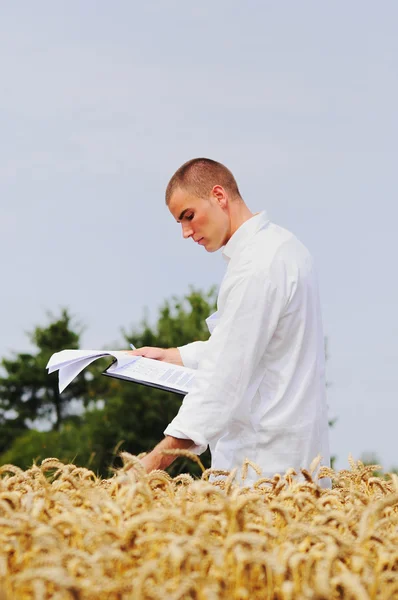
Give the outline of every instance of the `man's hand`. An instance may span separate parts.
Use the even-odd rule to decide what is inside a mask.
[[[170,436],[166,436],[150,453],[139,459],[147,473],[157,469],[165,470],[177,457],[176,455],[161,454],[163,450],[176,449],[190,449],[195,443],[191,440],[181,439]]]
[[[135,350],[129,351],[130,354],[137,356],[141,356],[182,366],[183,364],[180,353],[178,348],[169,348],[167,349],[155,347],[142,347]]]
[[[157,455],[152,452],[150,452],[150,453],[140,459],[140,461],[144,468],[147,474],[154,470],[162,468],[161,467],[161,461],[162,457]]]

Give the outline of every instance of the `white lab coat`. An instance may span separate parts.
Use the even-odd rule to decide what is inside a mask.
[[[165,435],[194,440],[193,451],[200,454],[210,445],[213,468],[230,470],[241,465],[246,458],[259,465],[264,477],[271,477],[276,473],[284,474],[288,468],[307,468],[318,453],[322,456],[322,464],[329,466],[328,424],[326,399],[324,343],[317,280],[311,254],[293,234],[269,221],[264,212],[247,220],[233,235],[223,249],[227,269],[219,291],[216,313],[207,320],[211,336],[207,342],[195,342],[179,348],[184,365],[199,370],[194,387],[185,397],[177,415],[165,430]],[[249,483],[258,478],[249,468]]]

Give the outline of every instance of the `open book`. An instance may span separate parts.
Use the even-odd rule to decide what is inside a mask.
[[[48,373],[59,371],[59,389],[61,393],[81,371],[97,359],[109,356],[113,357],[113,363],[102,373],[105,375],[154,387],[184,395],[188,393],[192,386],[196,371],[189,368],[138,356],[134,356],[125,351],[106,350],[102,351],[88,350],[64,350],[52,355],[47,365]]]

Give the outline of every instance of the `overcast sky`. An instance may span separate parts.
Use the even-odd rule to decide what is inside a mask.
[[[398,4],[393,0],[378,3],[360,0],[324,2],[203,0],[199,3],[166,0],[149,2],[89,0],[83,2],[27,0],[0,4],[0,238],[2,291],[0,297],[0,358],[30,348],[26,332],[47,321],[46,313],[67,306],[86,327],[82,346],[97,349],[121,344],[121,331],[139,323],[147,306],[153,317],[164,299],[187,292],[191,283],[205,290],[221,281],[224,267],[220,253],[210,255],[183,237],[164,204],[164,190],[170,176],[183,162],[196,156],[207,156],[225,163],[235,174],[244,199],[253,211],[265,209],[272,220],[294,232],[310,249],[318,264],[325,332],[329,340],[328,380],[330,416],[339,418],[331,433],[332,452],[338,456],[337,467],[346,467],[349,451],[357,458],[365,451],[376,452],[386,469],[397,464],[398,378],[397,188],[398,90]]]

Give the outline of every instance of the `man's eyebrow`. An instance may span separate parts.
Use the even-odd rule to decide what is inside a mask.
[[[187,211],[191,209],[186,208],[188,209],[184,209],[181,213],[177,220],[178,222],[181,221]]]

